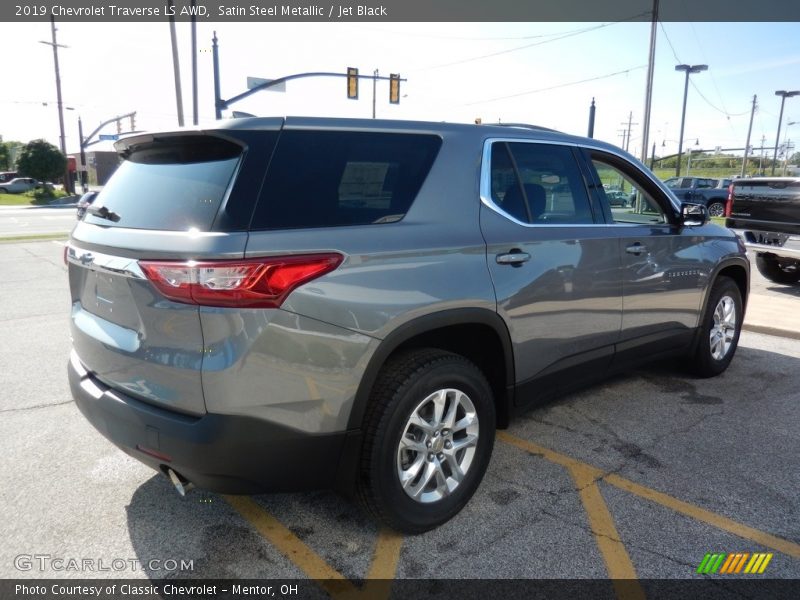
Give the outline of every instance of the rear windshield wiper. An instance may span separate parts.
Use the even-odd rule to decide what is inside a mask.
[[[86,212],[94,216],[116,222],[120,221],[120,216],[116,213],[110,210],[105,206],[96,207],[91,205]]]

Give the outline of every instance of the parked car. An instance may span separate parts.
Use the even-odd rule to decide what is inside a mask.
[[[94,191],[89,191],[82,195],[77,204],[77,211],[76,213],[78,221],[85,215],[87,209],[94,201],[99,193],[100,192]]]
[[[765,177],[761,178],[744,178],[734,180],[726,213],[726,223],[728,227],[742,230],[745,244],[756,256],[756,266],[763,276],[773,282],[783,284],[795,284],[800,282],[800,178],[784,177]]]
[[[556,395],[654,358],[686,357],[699,376],[717,376],[727,368],[736,352],[749,287],[749,265],[743,246],[733,232],[710,223],[704,206],[679,203],[642,163],[612,145],[539,128],[291,117],[235,119],[204,130],[130,136],[115,145],[124,161],[73,231],[65,252],[71,292],[69,383],[78,408],[103,435],[136,459],[169,476],[180,494],[192,485],[215,492],[248,493],[332,487],[355,496],[373,517],[402,532],[420,533],[455,517],[475,492],[489,463],[497,427],[505,428],[516,415]],[[634,192],[633,208],[613,208],[601,182],[621,180]]]
[[[0,184],[8,182],[14,178],[18,177],[18,173],[15,171],[8,171],[4,172],[0,172]]]
[[[21,177],[23,178],[16,178],[12,179],[7,182],[0,184],[0,193],[21,193],[42,187],[41,182],[31,178]]]
[[[688,177],[676,177],[667,179],[664,183],[676,196],[679,200],[701,204],[706,206],[710,215],[716,217],[724,217],[725,205],[727,198],[727,186],[720,188],[716,179],[710,178]]]
[[[612,189],[610,190],[606,190],[606,196],[611,206],[627,207],[632,205],[633,200],[630,193],[616,189]]]

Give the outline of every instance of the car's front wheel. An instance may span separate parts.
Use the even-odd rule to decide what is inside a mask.
[[[701,377],[712,377],[720,374],[727,369],[737,349],[744,315],[741,292],[735,282],[729,277],[721,276],[713,284],[702,320],[694,355],[690,358],[692,370]]]
[[[440,350],[424,349],[404,353],[390,360],[383,368],[374,387],[366,417],[358,489],[358,496],[368,512],[394,529],[407,533],[420,533],[439,526],[454,516],[464,507],[479,485],[490,459],[495,435],[495,408],[491,389],[481,370],[464,357]]]

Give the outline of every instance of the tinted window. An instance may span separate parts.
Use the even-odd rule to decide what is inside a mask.
[[[596,156],[591,162],[603,187],[597,187],[597,193],[604,197],[610,209],[613,223],[656,224],[668,223],[666,215],[657,202],[635,181],[633,177],[616,166]]]
[[[205,231],[210,229],[236,169],[242,149],[233,143],[207,136],[184,136],[158,139],[135,146],[123,155],[124,160],[93,204],[93,209],[105,206],[120,217],[117,222],[87,213],[85,220],[96,225],[144,229],[183,231],[195,229]]]
[[[282,132],[272,159],[252,225],[252,229],[285,229],[386,223],[400,220],[409,209],[431,167],[442,140],[432,135],[320,131],[290,131]]]
[[[593,223],[593,217],[583,178],[570,148],[551,144],[521,143],[503,143],[494,143],[492,150],[491,185],[492,199],[504,212],[525,223]]]

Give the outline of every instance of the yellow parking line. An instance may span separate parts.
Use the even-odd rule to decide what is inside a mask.
[[[404,540],[402,535],[388,529],[382,529],[379,534],[370,567],[367,575],[367,579],[391,579],[395,577],[399,560],[401,548]]]
[[[737,522],[728,518],[644,486],[614,474],[606,474],[601,470],[591,465],[512,435],[504,431],[497,431],[497,438],[506,443],[542,457],[551,462],[570,468],[577,466],[582,467],[596,479],[601,479],[614,486],[683,514],[764,546],[796,558],[800,558],[800,545]]]
[[[389,597],[392,583],[396,573],[404,536],[383,528],[379,533],[373,555],[363,588],[359,588],[332,567],[319,555],[257,503],[248,496],[223,496],[228,503],[265,538],[308,576],[313,579],[333,598],[340,600],[363,598],[378,600]]]
[[[636,580],[638,576],[617,530],[612,516],[603,498],[592,471],[582,466],[574,465],[567,467],[576,484],[580,498],[587,514],[590,526],[599,550],[605,562],[608,574],[612,580],[618,598],[628,600],[643,600],[646,594]]]
[[[740,523],[728,518],[636,483],[614,474],[609,474],[604,479],[607,483],[646,499],[650,500],[678,512],[748,540],[796,558],[800,558],[800,545]]]
[[[263,536],[284,555],[307,575],[318,582],[321,587],[331,596],[336,597],[343,595],[350,596],[356,594],[359,590],[346,578],[333,568],[322,558],[287,528],[249,497],[226,495],[225,500]]]
[[[360,593],[370,600],[381,600],[389,598],[393,581],[396,575],[403,539],[402,535],[387,529],[382,529],[379,534],[371,563],[367,575],[367,579]]]

